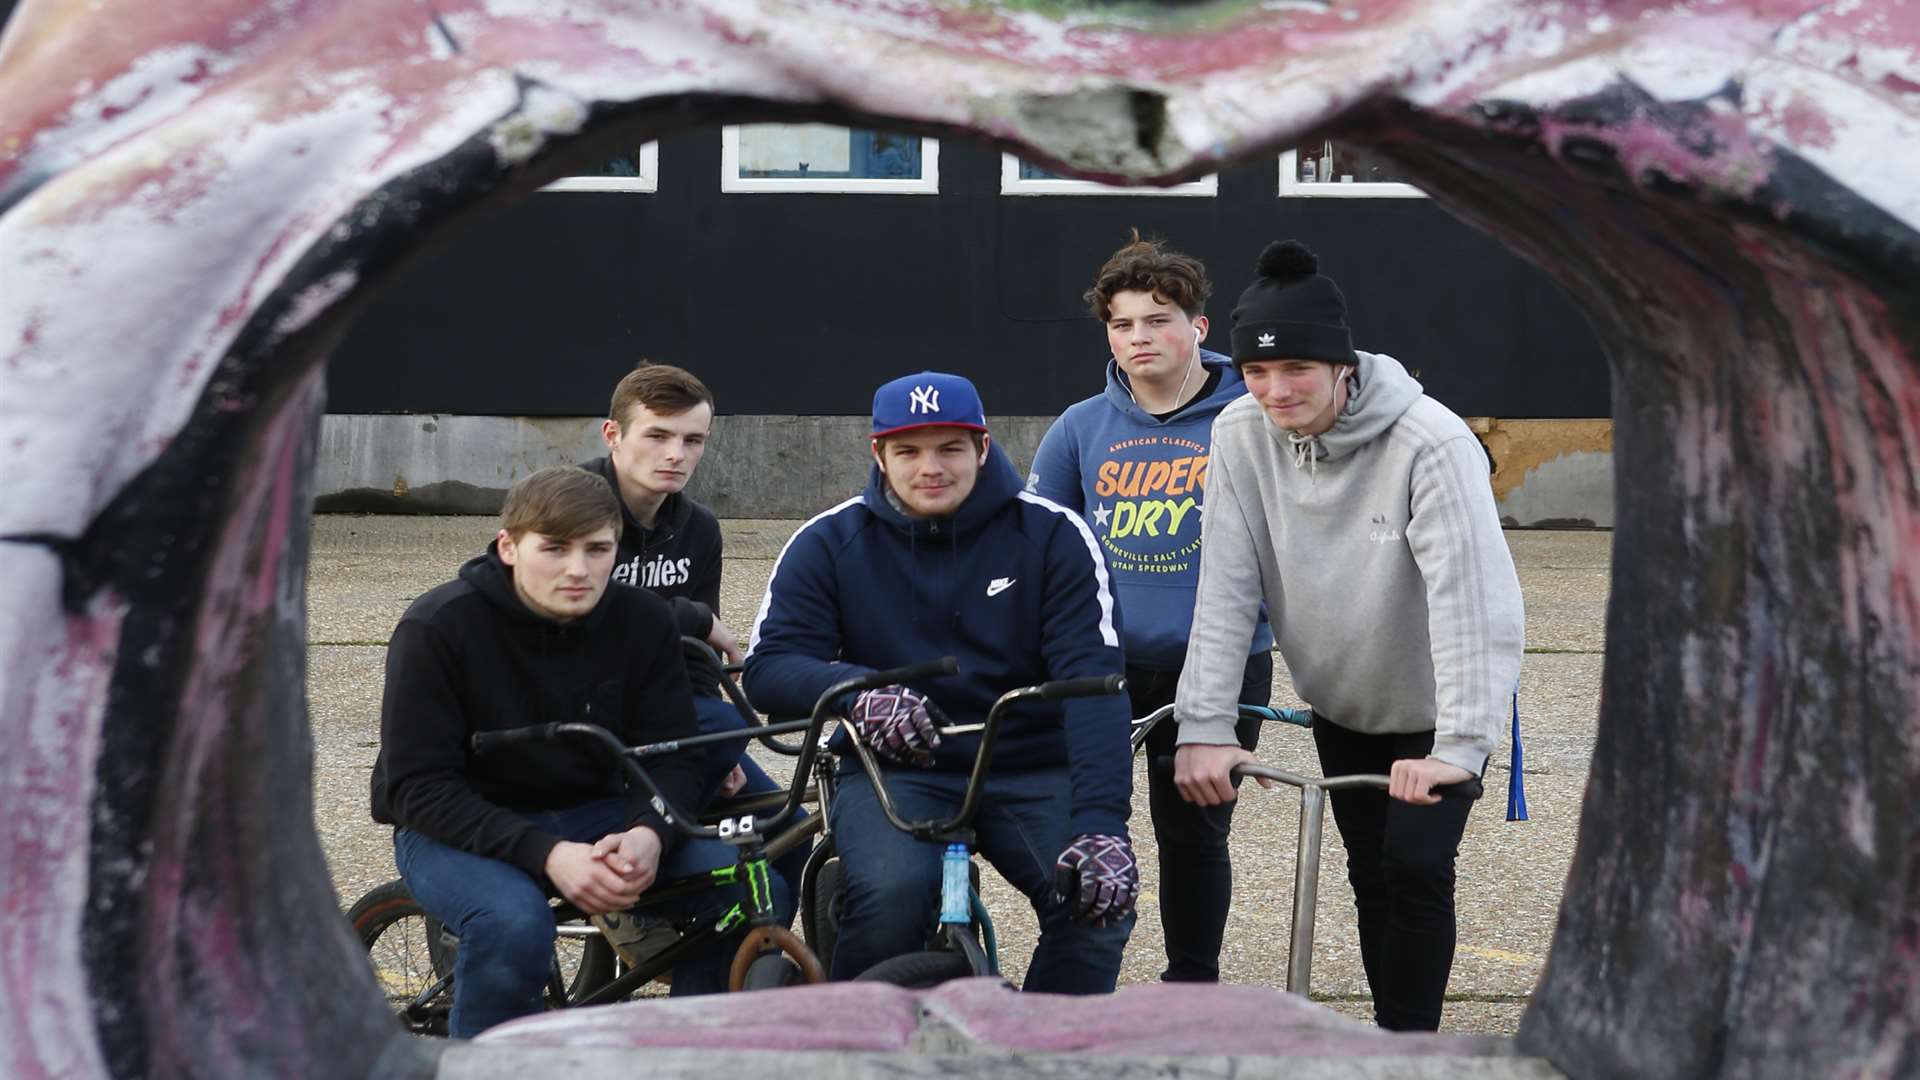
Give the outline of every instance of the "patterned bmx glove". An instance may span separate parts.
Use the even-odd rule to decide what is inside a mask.
[[[859,737],[878,755],[892,762],[926,768],[934,762],[933,752],[941,743],[936,727],[944,718],[937,705],[924,694],[898,684],[866,691],[858,695],[848,716]]]
[[[1121,919],[1133,911],[1139,892],[1138,862],[1126,837],[1102,834],[1081,834],[1074,839],[1056,860],[1055,886],[1058,897],[1069,903],[1071,916],[1078,921],[1100,925],[1111,919]]]

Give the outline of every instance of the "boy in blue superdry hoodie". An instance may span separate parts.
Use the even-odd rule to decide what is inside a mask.
[[[887,763],[887,786],[899,813],[909,819],[944,816],[958,807],[978,736],[940,738],[935,725],[977,722],[1005,690],[1052,680],[1121,673],[1119,623],[1104,561],[1089,530],[1077,516],[1023,490],[1017,473],[988,435],[977,392],[964,377],[928,372],[889,382],[874,395],[872,475],[865,493],[812,518],[791,538],[776,563],[751,639],[744,675],[746,691],[759,707],[777,713],[806,713],[828,687],[855,674],[955,656],[959,674],[864,692],[845,705],[849,724]],[[1115,987],[1139,886],[1126,826],[1131,796],[1128,705],[1118,695],[1028,703],[1004,720],[976,821],[977,849],[1033,902],[1042,930],[1025,982],[1029,991],[1109,993]],[[847,885],[847,901],[832,962],[834,979],[851,978],[884,960],[923,948],[938,907],[942,846],[902,834],[885,820],[865,773],[848,762],[830,813]],[[1060,868],[1078,875],[1073,895],[1054,894]]]
[[[1128,616],[1123,638],[1131,703],[1138,716],[1172,703],[1187,650],[1199,572],[1201,524],[1214,419],[1246,389],[1229,358],[1199,348],[1209,325],[1203,309],[1212,288],[1200,261],[1137,235],[1099,269],[1085,299],[1106,330],[1109,350],[1104,393],[1071,405],[1046,434],[1035,457],[1029,490],[1084,516],[1108,558],[1116,591]],[[1233,803],[1200,807],[1181,798],[1168,769],[1149,769],[1149,806],[1160,859],[1160,906],[1167,960],[1163,981],[1215,982],[1233,885],[1228,843]],[[1250,641],[1243,644],[1244,670],[1238,701],[1262,706],[1271,700],[1273,637],[1263,609]],[[1149,734],[1149,758],[1172,758],[1177,726],[1168,721]],[[1258,743],[1259,720],[1237,724],[1237,740],[1249,751]]]

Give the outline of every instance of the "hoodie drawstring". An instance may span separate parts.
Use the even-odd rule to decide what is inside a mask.
[[[1317,435],[1303,435],[1289,431],[1287,436],[1293,452],[1293,464],[1296,469],[1307,468],[1310,474],[1310,480],[1317,480]]]

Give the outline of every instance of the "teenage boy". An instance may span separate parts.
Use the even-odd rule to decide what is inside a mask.
[[[670,601],[681,634],[705,641],[727,662],[744,658],[735,633],[718,617],[723,563],[723,537],[716,515],[684,493],[703,457],[711,435],[715,397],[697,376],[680,367],[643,361],[617,383],[600,432],[609,454],[580,466],[604,478],[619,498],[624,519],[613,582],[646,589]],[[718,686],[722,673],[713,668],[705,652],[689,647],[685,655],[694,692],[697,725],[705,733],[739,729],[746,723]],[[717,769],[709,789],[722,796],[761,794],[782,788],[751,758],[743,741],[710,757]],[[636,920],[615,912],[596,921],[628,963],[638,964],[654,945],[671,942],[674,935],[655,920]],[[796,895],[810,844],[784,855],[774,867]]]
[[[1126,618],[1124,644],[1130,700],[1136,717],[1172,703],[1185,656],[1201,556],[1201,522],[1214,418],[1246,389],[1229,358],[1200,348],[1209,328],[1203,309],[1212,289],[1202,262],[1138,235],[1105,262],[1084,298],[1105,328],[1109,352],[1104,393],[1072,405],[1047,432],[1034,459],[1029,490],[1084,516],[1105,551]],[[1200,806],[1180,798],[1170,769],[1149,768],[1149,806],[1159,854],[1160,910],[1167,960],[1163,981],[1214,982],[1233,888],[1228,842],[1233,803]],[[1271,630],[1262,611],[1248,639],[1229,651],[1243,665],[1237,701],[1264,706],[1270,701],[1273,675]],[[1171,759],[1175,752],[1175,724],[1165,722],[1151,732],[1146,745],[1149,759]],[[1236,727],[1236,743],[1249,751],[1256,746],[1261,724],[1253,719]]]
[[[887,786],[900,815],[916,819],[950,815],[961,799],[979,736],[939,737],[938,724],[980,722],[997,696],[1010,688],[1064,678],[1118,674],[1124,667],[1105,563],[1083,521],[1066,510],[1023,491],[1018,475],[989,435],[977,391],[964,377],[927,372],[886,383],[873,397],[870,481],[865,492],[811,519],[790,540],[777,560],[754,630],[744,677],[750,694],[764,709],[805,714],[828,687],[857,673],[955,656],[960,674],[866,691],[844,705],[850,726],[886,763]],[[1033,903],[1042,931],[1025,980],[1028,991],[1109,993],[1114,988],[1139,886],[1126,826],[1130,803],[1129,718],[1122,698],[1105,696],[1032,704],[1005,718],[976,820],[977,849]],[[852,762],[843,764],[831,819],[848,886],[833,962],[833,978],[849,979],[883,960],[923,948],[939,904],[942,846],[905,835],[886,822],[865,772]],[[1054,890],[1061,873],[1078,884],[1061,896]]]
[[[602,480],[575,467],[542,468],[514,485],[503,507],[499,532],[485,553],[464,564],[457,579],[430,590],[411,604],[389,640],[381,718],[381,744],[371,777],[372,817],[394,827],[396,864],[416,899],[460,938],[450,1034],[467,1037],[508,1019],[540,1011],[556,934],[548,899],[555,892],[592,915],[632,905],[657,880],[733,863],[732,849],[716,841],[683,841],[638,791],[623,791],[618,768],[572,742],[535,742],[506,753],[474,755],[468,743],[474,733],[558,721],[599,724],[630,745],[694,735],[693,706],[673,616],[666,602],[641,589],[608,589],[622,525],[618,503]],[[650,761],[648,771],[676,806],[696,806],[708,766],[695,751]],[[687,994],[724,989],[734,943],[723,941],[677,967],[672,991]],[[788,905],[784,883],[774,883],[779,904]]]
[[[1229,770],[1252,756],[1236,744],[1231,720],[1240,670],[1229,655],[1252,632],[1263,596],[1295,687],[1314,706],[1314,736],[1324,774],[1389,774],[1391,788],[1336,791],[1331,799],[1356,899],[1363,960],[1381,1028],[1437,1031],[1455,944],[1454,863],[1472,801],[1438,797],[1434,789],[1479,777],[1500,736],[1524,648],[1522,598],[1490,488],[1484,451],[1463,420],[1433,400],[1393,357],[1353,350],[1342,293],[1306,247],[1292,241],[1270,245],[1233,313],[1232,349],[1250,394],[1224,409],[1215,425],[1202,563],[1190,644],[1178,691],[1176,782],[1183,795],[1204,806],[1233,800]]]
[[[711,433],[715,400],[705,384],[683,368],[644,361],[616,384],[608,416],[599,427],[609,454],[580,466],[603,477],[620,497],[624,523],[613,579],[618,584],[642,586],[671,601],[682,634],[706,641],[730,663],[743,658],[735,634],[718,617],[724,540],[715,514],[683,494],[705,452]]]

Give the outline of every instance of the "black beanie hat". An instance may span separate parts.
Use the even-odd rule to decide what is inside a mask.
[[[1232,312],[1231,355],[1235,365],[1258,360],[1318,360],[1339,364],[1356,364],[1343,294],[1331,279],[1318,273],[1318,257],[1298,240],[1274,241],[1263,250],[1255,266],[1259,276],[1246,288]]]

